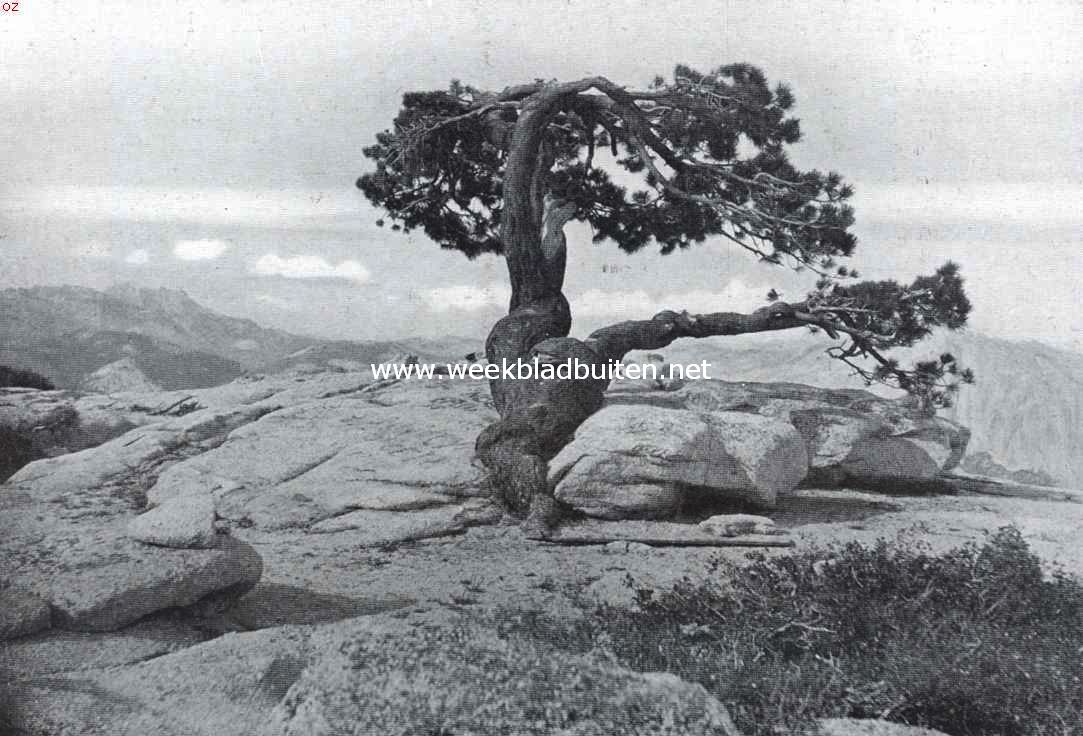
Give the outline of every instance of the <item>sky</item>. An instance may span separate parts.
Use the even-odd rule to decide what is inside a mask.
[[[1075,309],[1083,255],[1083,3],[1044,1],[845,2],[515,1],[438,2],[127,1],[23,0],[17,13],[0,13],[0,287],[73,284],[102,288],[121,282],[183,289],[210,308],[296,332],[336,338],[375,339],[417,335],[482,335],[507,306],[505,263],[497,257],[467,258],[441,249],[418,233],[405,236],[374,225],[379,216],[353,184],[371,166],[360,151],[391,123],[405,91],[444,88],[453,77],[489,90],[538,78],[571,79],[598,74],[639,87],[681,62],[702,69],[745,60],[793,87],[804,136],[791,155],[800,167],[837,170],[854,185],[859,246],[852,263],[865,277],[910,280],[950,259],[960,262],[974,308],[971,326],[985,333],[1083,349],[1083,310]],[[568,226],[569,262],[566,283],[578,334],[619,319],[647,317],[662,308],[710,311],[753,309],[771,287],[798,301],[810,287],[809,277],[753,262],[746,254],[716,240],[663,258],[653,248],[629,257],[610,243],[591,244],[589,226]]]

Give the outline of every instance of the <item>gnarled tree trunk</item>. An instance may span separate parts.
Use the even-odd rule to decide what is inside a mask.
[[[666,311],[648,320],[625,322],[598,330],[583,341],[567,337],[571,324],[570,306],[562,291],[566,258],[564,226],[574,215],[574,206],[547,197],[546,180],[553,161],[543,138],[546,126],[569,98],[583,90],[584,82],[541,89],[525,101],[511,141],[503,189],[505,205],[501,231],[512,289],[509,314],[495,323],[485,344],[488,362],[501,365],[535,361],[558,363],[574,360],[598,368],[593,375],[606,375],[601,368],[624,357],[629,351],[661,348],[680,337],[700,337],[793,328],[808,322],[795,306],[778,303],[749,315],[722,313],[698,316]],[[542,379],[535,377],[523,380],[497,378],[491,381],[491,392],[501,419],[484,430],[476,441],[476,453],[488,470],[493,491],[513,512],[528,513],[528,530],[543,536],[556,520],[559,513],[548,480],[548,462],[569,440],[583,421],[602,406],[608,380]]]
[[[544,146],[545,127],[564,99],[559,89],[537,92],[524,105],[512,137],[503,188],[505,204],[501,231],[512,289],[509,314],[494,325],[485,344],[488,362],[503,365],[532,360],[544,344],[553,357],[594,358],[593,353],[581,343],[566,337],[571,327],[570,308],[562,290],[565,265],[564,225],[573,215],[572,208],[550,200],[547,213],[545,179],[553,161]],[[477,454],[488,469],[493,489],[514,512],[532,511],[531,524],[541,532],[555,520],[555,506],[548,488],[547,464],[584,419],[600,407],[605,387],[591,382],[547,381],[536,378],[525,380],[494,379],[491,383],[492,399],[502,419],[481,432],[476,444]]]

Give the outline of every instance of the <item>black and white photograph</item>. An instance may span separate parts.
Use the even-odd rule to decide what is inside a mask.
[[[0,736],[1083,736],[1083,34],[1083,4],[1073,0],[316,0],[3,0],[0,12]]]

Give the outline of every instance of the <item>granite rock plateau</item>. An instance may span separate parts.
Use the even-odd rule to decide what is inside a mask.
[[[718,555],[740,563],[745,539],[771,546],[918,538],[935,549],[950,549],[1011,521],[1045,561],[1083,572],[1083,504],[1072,490],[1027,497],[915,491],[910,481],[937,479],[959,462],[968,436],[950,420],[915,417],[902,404],[859,391],[830,391],[798,385],[701,382],[660,390],[614,385],[595,425],[585,423],[569,447],[588,459],[553,466],[555,485],[571,483],[578,464],[592,462],[608,474],[585,495],[567,494],[566,522],[551,542],[530,540],[492,501],[472,454],[474,436],[495,416],[483,381],[375,381],[365,372],[303,368],[196,390],[101,394],[8,389],[0,399],[25,432],[64,417],[40,435],[48,451],[0,484],[0,680],[1,725],[16,734],[256,734],[339,733],[347,722],[392,729],[441,717],[422,682],[512,719],[527,705],[520,693],[555,693],[528,700],[550,719],[564,718],[559,705],[573,697],[599,733],[626,728],[627,704],[650,722],[691,724],[673,733],[728,733],[726,709],[698,686],[659,673],[637,673],[605,657],[570,657],[502,633],[494,620],[538,613],[575,620],[586,601],[635,606],[626,576],[664,591],[684,577],[706,576]],[[467,655],[484,664],[492,689],[463,688],[453,665]],[[622,486],[638,485],[666,501],[649,513],[625,511]],[[824,724],[836,734],[863,733],[876,724]],[[622,445],[622,434],[634,420],[640,440]],[[610,511],[595,512],[606,493]]]

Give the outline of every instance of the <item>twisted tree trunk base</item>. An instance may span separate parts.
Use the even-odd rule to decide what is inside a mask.
[[[526,515],[529,535],[546,538],[560,516],[548,479],[548,463],[573,436],[577,428],[603,405],[608,379],[542,379],[536,377],[524,380],[496,379],[491,382],[491,394],[502,419],[483,430],[476,441],[475,451],[487,470],[493,495],[515,514]],[[558,364],[573,361],[592,367],[592,375],[606,376],[608,365],[623,358],[630,351],[662,348],[682,337],[703,337],[789,329],[806,323],[793,305],[776,303],[750,314],[726,313],[691,315],[686,312],[663,311],[649,320],[627,321],[597,330],[584,340],[565,337],[571,325],[567,300],[559,293],[519,306],[495,324],[485,345],[488,362],[500,365],[518,362]]]
[[[597,380],[547,380],[535,376],[524,380],[495,379],[490,390],[502,418],[482,431],[475,444],[476,454],[488,470],[492,494],[513,512],[528,516],[528,532],[534,536],[545,536],[558,519],[559,512],[548,481],[548,463],[571,438],[581,423],[601,407],[608,382]],[[567,314],[567,302],[560,294],[542,302],[525,305],[513,311],[494,326],[486,346],[487,360],[497,365],[523,363],[553,364],[576,360],[591,366],[604,361],[582,341],[565,337],[570,324]]]

